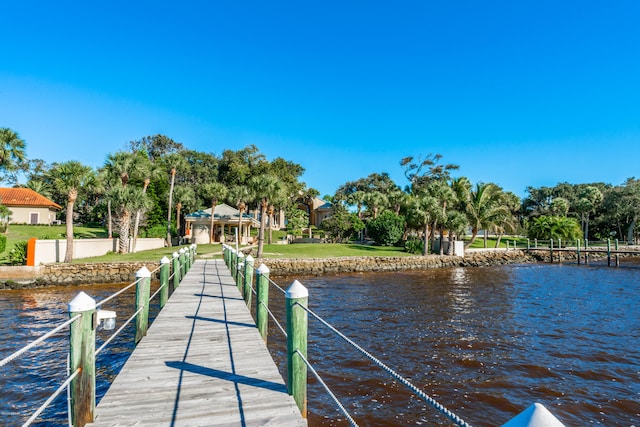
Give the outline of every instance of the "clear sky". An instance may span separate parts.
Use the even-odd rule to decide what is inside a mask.
[[[254,144],[270,159],[281,156],[305,167],[304,181],[324,194],[332,194],[343,182],[386,171],[401,187],[407,183],[399,163],[402,157],[441,153],[445,163],[456,163],[472,182],[493,182],[523,197],[525,187],[601,181],[619,185],[640,171],[640,1],[351,1],[347,0],[299,1],[50,1],[5,1],[0,8],[0,126],[15,129],[27,143],[27,156],[53,162],[76,160],[96,167],[103,164],[107,154],[124,148],[127,142],[160,132],[194,150],[215,153]]]

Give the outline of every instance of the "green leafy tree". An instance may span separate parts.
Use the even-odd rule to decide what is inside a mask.
[[[94,170],[90,167],[84,165],[77,161],[70,161],[53,166],[50,172],[50,176],[55,186],[58,190],[66,192],[67,196],[66,209],[66,249],[64,263],[71,263],[73,256],[73,244],[74,240],[73,223],[73,217],[74,205],[78,197],[79,192],[88,191],[96,185],[96,176]]]
[[[16,132],[8,128],[1,127],[0,130],[0,171],[6,173],[2,180],[15,180],[15,172],[24,167],[25,167],[25,143]]]
[[[532,239],[547,240],[552,239],[556,240],[561,239],[564,241],[574,241],[582,237],[582,233],[581,226],[575,218],[556,216],[550,216],[542,215],[532,219],[529,224],[528,231],[528,237]]]
[[[294,206],[289,206],[286,211],[287,223],[287,229],[291,234],[295,236],[302,235],[302,230],[308,225],[309,221],[308,214],[304,211]]]
[[[389,210],[381,214],[376,218],[368,221],[367,226],[368,235],[375,241],[377,245],[384,246],[392,246],[401,241],[404,232],[405,222],[404,217],[397,215]]]
[[[264,240],[267,218],[267,213],[269,206],[272,201],[278,203],[286,198],[286,193],[284,187],[276,176],[268,174],[265,174],[252,177],[249,181],[250,190],[254,200],[257,200],[260,210],[260,227],[258,237],[258,244],[257,257],[260,258],[263,256],[264,244]]]
[[[341,204],[334,204],[334,211],[330,217],[322,221],[320,228],[328,233],[332,241],[341,243],[354,237],[364,229],[365,225],[356,213],[351,213]]]

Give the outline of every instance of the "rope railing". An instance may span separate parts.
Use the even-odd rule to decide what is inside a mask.
[[[337,398],[310,363],[304,355],[298,350],[296,350],[296,354],[300,357],[314,376],[323,387],[327,393],[338,407],[343,414],[347,419],[352,426],[358,426],[346,409]]]
[[[19,357],[34,347],[40,344],[50,337],[56,334],[66,327],[70,325],[81,317],[80,315],[77,315],[64,322],[57,327],[43,335],[29,344],[23,347],[1,361],[0,362],[0,367],[2,367]]]
[[[169,287],[169,280],[174,278],[174,288],[178,286],[179,281],[175,281],[176,276],[181,279],[190,267],[195,256],[195,245],[191,245],[188,249],[181,250],[181,255],[178,262],[174,263],[173,272],[169,274],[170,265],[164,257],[159,266],[151,271],[143,267],[136,274],[136,280],[118,291],[98,302],[82,292],[69,304],[71,315],[69,319],[32,342],[0,361],[0,367],[4,366],[22,355],[26,352],[80,319],[80,323],[71,327],[69,357],[70,363],[74,368],[73,372],[31,416],[22,426],[30,426],[52,402],[66,389],[69,395],[69,386],[77,378],[85,384],[95,384],[95,357],[99,354],[131,323],[136,319],[136,344],[145,333],[148,326],[148,316],[149,302],[160,293],[160,309],[164,304]],[[123,324],[118,330],[106,339],[98,349],[93,352],[92,362],[82,359],[78,367],[78,360],[74,360],[73,354],[86,354],[84,347],[77,352],[73,350],[74,345],[84,346],[86,337],[95,345],[95,330],[102,318],[100,313],[107,313],[106,317],[113,316],[108,310],[104,311],[97,309],[135,286],[137,306],[136,311]],[[86,397],[79,396],[74,398],[72,393],[69,398],[69,417],[74,410],[91,411],[95,405],[86,405]],[[149,297],[149,287],[151,276],[160,271],[160,286],[153,295]],[[87,393],[95,399],[95,389],[83,387],[81,393]],[[82,338],[78,338],[73,331],[85,328],[82,332]],[[89,418],[93,418],[93,413],[89,413]],[[87,381],[87,376],[94,378]],[[91,316],[87,320],[86,315]]]
[[[457,425],[463,427],[471,427],[464,420],[418,388],[405,378],[392,369],[338,330],[308,308],[298,304],[303,309],[313,317],[369,359],[393,377],[419,397],[446,416]]]
[[[55,399],[62,391],[66,389],[76,376],[81,372],[81,368],[78,368],[66,379],[44,403],[40,406],[22,426],[25,427],[30,426],[40,415]]]
[[[252,293],[259,296],[256,305],[257,326],[266,342],[266,327],[262,324],[266,321],[261,319],[260,310],[263,309],[276,325],[287,339],[288,366],[287,367],[289,379],[288,384],[289,390],[304,416],[306,409],[306,370],[310,371],[315,377],[341,411],[352,425],[357,425],[337,398],[306,358],[307,344],[307,323],[306,316],[310,315],[333,332],[411,391],[415,395],[440,412],[457,425],[463,427],[471,426],[452,411],[448,409],[414,385],[408,380],[338,330],[312,311],[307,308],[308,291],[298,281],[294,281],[287,292],[268,276],[269,270],[263,263],[256,271],[256,291],[251,287]],[[260,300],[261,289],[265,287],[267,296],[270,283],[286,296],[287,328],[283,328],[275,316],[268,308],[268,300]],[[238,253],[229,247],[225,247],[223,258],[233,273],[239,261]],[[236,278],[238,285],[246,283],[239,268]],[[296,357],[300,359],[308,369],[300,370]],[[304,318],[300,316],[300,309],[305,313]],[[249,297],[245,294],[245,300]]]

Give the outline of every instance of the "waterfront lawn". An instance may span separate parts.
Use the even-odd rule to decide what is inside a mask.
[[[34,237],[41,240],[52,239],[66,239],[66,225],[26,225],[10,224],[6,233],[7,241],[5,252],[0,255],[0,263],[14,247],[17,242],[22,241],[27,241]],[[107,230],[101,227],[79,226],[74,226],[74,238],[106,238],[108,234]]]
[[[507,240],[509,243],[509,247],[513,247],[513,241],[516,241],[517,247],[522,249],[526,249],[527,245],[527,237],[511,236],[502,236],[500,243],[499,248],[506,248]],[[472,249],[479,249],[484,248],[484,240],[483,236],[477,236],[475,242],[469,247]],[[487,248],[496,248],[497,237],[495,236],[488,236],[487,241]],[[470,240],[470,236],[464,239],[466,241]]]

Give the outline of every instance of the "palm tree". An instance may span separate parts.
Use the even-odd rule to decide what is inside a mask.
[[[171,213],[173,206],[173,194],[175,185],[175,181],[176,175],[178,171],[186,168],[187,162],[181,155],[174,153],[163,158],[166,165],[170,167],[170,185],[167,214],[167,244],[169,247],[172,246],[171,237]]]
[[[365,193],[363,201],[368,210],[370,210],[373,215],[373,218],[376,219],[381,208],[384,208],[388,203],[388,199],[386,195],[381,192],[377,191],[374,191]]]
[[[0,169],[10,172],[15,172],[25,161],[25,143],[16,132],[8,128],[0,128]]]
[[[217,205],[219,200],[224,200],[227,196],[228,192],[228,188],[223,184],[218,182],[208,183],[203,186],[202,190],[206,198],[211,200],[211,215],[209,231],[210,231],[209,242],[210,244],[214,242],[215,209]]]
[[[103,181],[105,184],[108,207],[108,224],[110,238],[112,234],[112,208],[111,203],[116,202],[116,208],[120,214],[131,215],[127,208],[118,205],[118,203],[128,203],[128,198],[122,190],[126,189],[130,180],[135,172],[140,161],[140,157],[135,155],[134,153],[121,151],[108,155],[103,169],[104,173]],[[120,217],[120,239],[123,239],[122,234],[122,227],[126,227],[130,227],[130,220],[123,221]],[[126,233],[127,239],[126,248],[124,253],[128,252],[128,244],[129,228],[127,228]],[[120,246],[125,245],[121,241]]]
[[[278,202],[285,198],[285,189],[277,177],[267,174],[252,177],[249,181],[249,185],[254,198],[259,200],[260,211],[261,213],[260,224],[260,228],[258,236],[258,246],[257,257],[259,258],[263,256],[264,236],[266,225],[267,215],[267,211],[271,201]]]
[[[137,174],[143,177],[143,194],[146,194],[148,187],[152,180],[156,179],[160,176],[161,172],[160,168],[155,165],[143,152],[139,151],[135,154],[140,158],[136,165],[137,169]],[[142,209],[137,209],[134,223],[133,234],[132,252],[136,252],[137,239],[140,220],[142,213]]]
[[[461,198],[463,205],[463,210],[466,215],[471,227],[472,235],[470,240],[465,246],[465,248],[469,247],[475,240],[479,231],[483,228],[485,237],[485,248],[487,245],[486,240],[489,228],[495,216],[504,211],[504,207],[500,202],[500,188],[494,184],[490,183],[477,183],[474,188],[467,187],[467,194],[461,194]]]
[[[114,187],[111,192],[111,196],[118,207],[119,225],[119,230],[118,253],[124,254],[129,252],[129,237],[131,226],[131,221],[132,213],[138,209],[148,209],[150,206],[150,202],[147,196],[143,193],[141,188],[137,188],[133,186],[128,186],[124,187]]]
[[[242,224],[244,209],[245,211],[247,201],[250,199],[250,193],[246,186],[242,185],[231,187],[228,197],[237,208],[239,217],[238,220],[238,238],[237,243],[240,244],[242,237]]]
[[[416,194],[407,196],[406,209],[406,217],[408,225],[415,229],[422,231],[423,239],[423,256],[429,254],[429,237],[430,233],[429,227],[435,212],[440,210],[438,202],[434,197],[425,194],[419,195]]]
[[[176,200],[176,227],[178,236],[180,236],[181,212],[182,208],[191,210],[195,206],[196,202],[195,192],[191,186],[176,186],[174,191],[174,195]]]
[[[95,173],[91,167],[83,165],[77,161],[70,161],[53,166],[49,173],[55,187],[59,190],[67,193],[66,214],[66,249],[64,262],[68,263],[72,261],[73,253],[73,242],[74,238],[73,229],[73,213],[74,205],[78,197],[79,192],[88,190],[95,185]]]

